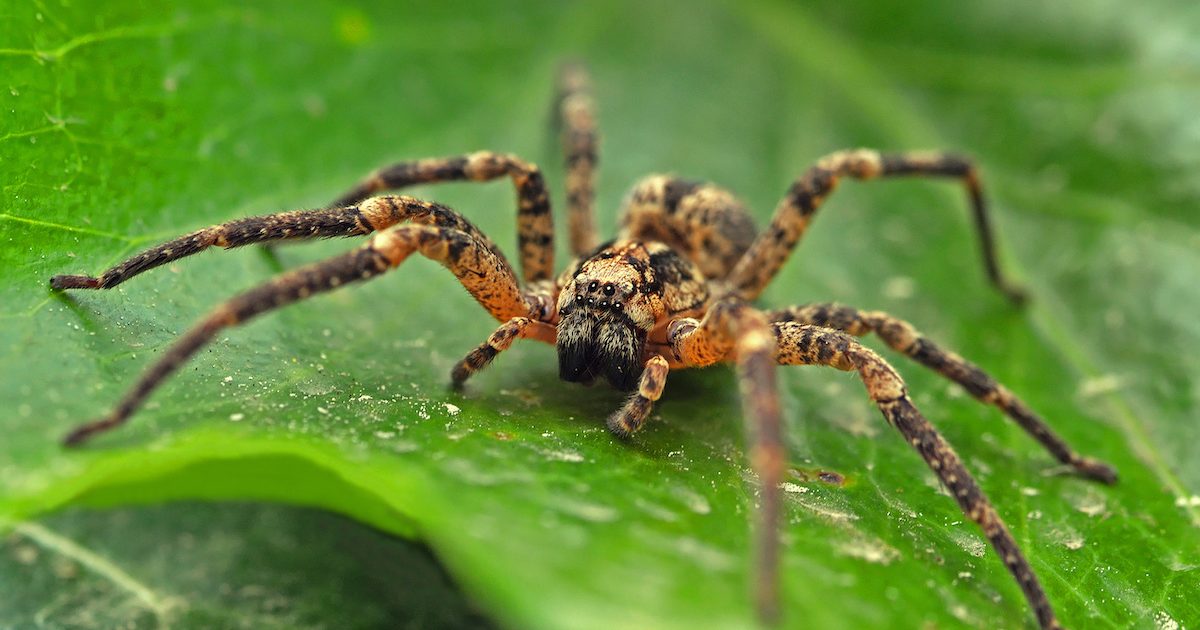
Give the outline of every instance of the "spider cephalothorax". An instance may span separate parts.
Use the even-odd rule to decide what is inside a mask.
[[[383,274],[416,253],[442,263],[502,326],[454,367],[451,379],[460,385],[520,338],[556,344],[561,378],[586,384],[599,377],[632,395],[606,422],[612,433],[626,438],[642,427],[663,390],[669,370],[735,363],[742,386],[751,462],[760,482],[755,591],[757,609],[765,619],[777,614],[781,500],[785,456],[774,370],[776,365],[816,365],[856,372],[883,417],[914,447],[970,520],[979,526],[1021,588],[1043,628],[1058,627],[1057,619],[1029,563],[958,455],[915,407],[897,370],[854,338],[874,333],[896,351],[955,382],[980,401],[998,407],[1062,462],[1087,478],[1115,483],[1116,471],[1102,462],[1079,455],[1012,393],[974,365],[925,338],[911,325],[886,313],[818,303],[762,312],[749,304],[774,277],[840,179],[918,175],[956,178],[968,188],[989,280],[1016,302],[1022,297],[1000,275],[977,173],[970,160],[944,153],[882,153],[865,149],[831,153],[794,180],[766,229],[759,233],[741,201],[717,186],[660,175],[641,180],[626,200],[618,239],[596,247],[592,216],[596,137],[592,105],[583,71],[571,66],[562,76],[559,110],[566,156],[570,246],[577,259],[553,280],[553,228],[548,194],[539,168],[514,156],[488,152],[399,163],[372,174],[327,208],[241,219],[196,231],[135,256],[97,277],[68,275],[51,278],[54,289],[110,288],[147,270],[213,246],[232,247],[268,241],[377,233],[364,246],[344,255],[288,272],[219,306],[168,350],[105,418],[75,428],[64,441],[74,445],[126,421],[152,391],[221,330],[309,296]],[[377,192],[422,183],[503,178],[511,177],[518,195],[518,239],[522,284],[499,248],[460,213],[439,204],[399,195],[370,197]]]
[[[696,268],[662,243],[623,240],[607,243],[581,261],[561,283],[558,305],[557,346],[561,379],[574,382],[588,383],[602,375],[616,388],[627,391],[635,389],[647,358],[646,345],[648,336],[665,317],[692,310],[705,301],[708,295],[704,279]]]

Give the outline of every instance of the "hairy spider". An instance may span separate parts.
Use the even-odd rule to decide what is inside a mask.
[[[215,246],[230,248],[279,240],[375,234],[365,245],[345,254],[283,274],[220,305],[177,341],[143,376],[107,416],[74,429],[64,440],[73,446],[125,422],[150,393],[221,330],[271,310],[347,284],[380,276],[417,252],[444,265],[502,326],[454,367],[452,381],[460,385],[521,337],[556,345],[561,379],[587,384],[599,377],[632,395],[606,422],[613,434],[626,438],[642,427],[672,370],[735,362],[748,426],[749,458],[761,484],[755,555],[755,602],[761,617],[774,620],[778,613],[779,522],[785,457],[774,365],[818,365],[856,372],[885,419],[911,443],[972,521],[978,524],[1018,583],[1043,628],[1060,627],[1042,587],[1005,525],[953,449],[915,407],[898,372],[855,338],[874,332],[892,348],[964,387],[977,400],[998,407],[1058,459],[1086,477],[1109,484],[1117,481],[1114,468],[1076,453],[1012,393],[974,365],[922,336],[911,324],[887,314],[825,303],[763,311],[750,305],[783,265],[821,204],[844,176],[859,179],[910,175],[955,178],[966,186],[989,280],[1015,302],[1024,296],[1001,275],[976,168],[969,159],[945,153],[885,153],[864,149],[836,152],[821,159],[793,182],[766,230],[759,232],[739,200],[718,186],[656,174],[637,183],[625,203],[618,238],[597,245],[592,215],[598,137],[585,71],[568,65],[560,76],[557,115],[566,160],[570,247],[577,258],[555,279],[552,216],[545,183],[539,168],[512,155],[483,152],[454,157],[401,162],[375,172],[325,209],[287,212],[237,220],[195,231],[139,254],[97,276],[59,275],[49,281],[54,289],[111,288],[147,270]],[[443,205],[406,196],[370,196],[419,183],[490,180],[511,176],[517,191],[518,244],[522,283],[498,247],[461,214]]]

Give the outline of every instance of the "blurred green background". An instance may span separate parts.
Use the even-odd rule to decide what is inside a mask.
[[[62,452],[56,440],[73,424],[103,412],[159,353],[211,305],[286,268],[344,251],[350,242],[204,254],[143,276],[111,292],[52,295],[44,284],[52,273],[95,273],[150,244],[214,222],[256,213],[322,205],[370,169],[395,160],[493,148],[542,163],[560,209],[562,170],[548,127],[553,71],[567,57],[591,66],[603,135],[598,222],[611,231],[622,195],[639,176],[657,171],[715,180],[739,193],[762,224],[793,177],[822,154],[845,147],[952,148],[978,157],[995,210],[1004,264],[1034,295],[1027,309],[1012,308],[984,282],[960,189],[945,182],[848,183],[835,194],[763,302],[774,305],[832,300],[894,312],[981,365],[1023,397],[1080,450],[1115,463],[1123,481],[1111,489],[1069,477],[1011,423],[933,375],[892,354],[922,408],[957,447],[1030,557],[1063,621],[1071,627],[1189,627],[1200,622],[1200,459],[1195,458],[1200,364],[1200,227],[1199,8],[1194,3],[1036,2],[716,3],[261,3],[9,2],[0,3],[0,586],[0,627],[409,627],[630,628],[752,627],[747,556],[755,483],[743,456],[737,387],[727,368],[672,375],[654,421],[630,444],[617,443],[602,428],[621,395],[558,382],[553,348],[520,343],[460,394],[447,389],[449,366],[495,326],[441,267],[416,259],[385,279],[298,305],[226,334],[177,375],[125,429],[76,452]],[[811,369],[781,371],[794,477],[786,494],[785,621],[792,627],[1032,627],[1032,616],[1006,570],[909,447],[878,417],[851,375]],[[514,242],[512,188],[500,182],[417,189],[462,211],[507,248]],[[814,480],[814,471],[840,472],[844,486]]]

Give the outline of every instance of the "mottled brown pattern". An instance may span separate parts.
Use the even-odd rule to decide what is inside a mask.
[[[400,162],[373,172],[334,202],[333,206],[345,206],[357,203],[373,194],[387,190],[395,190],[413,185],[459,181],[489,181],[508,175],[516,188],[518,208],[517,218],[519,259],[523,277],[528,283],[551,278],[554,270],[553,223],[549,198],[544,179],[538,167],[514,155],[481,151],[465,155]]]
[[[595,174],[598,158],[598,141],[593,101],[590,90],[590,80],[582,67],[576,64],[566,64],[560,73],[558,84],[559,95],[555,114],[566,165],[566,190],[568,210],[569,244],[572,253],[578,256],[596,248],[596,230],[593,217]]]
[[[1117,472],[1105,463],[1078,454],[1023,402],[981,369],[955,353],[943,349],[917,331],[911,324],[880,311],[863,311],[835,304],[813,304],[769,311],[768,316],[772,322],[793,322],[831,328],[859,336],[874,332],[891,347],[958,384],[979,401],[996,406],[1039,442],[1060,462],[1072,467],[1083,476],[1109,484],[1117,482]]]
[[[520,337],[534,320],[526,317],[516,317],[503,324],[489,337],[487,341],[476,348],[456,364],[451,373],[452,381],[455,386],[461,386],[471,375],[487,366],[497,355],[510,347],[516,338]]]
[[[653,355],[646,363],[639,379],[638,391],[630,396],[624,405],[607,419],[607,426],[612,433],[620,437],[627,438],[640,429],[652,410],[654,402],[658,400],[664,390],[669,367],[667,360],[659,355]]]
[[[716,279],[726,277],[753,242],[756,232],[753,221],[742,203],[729,192],[711,184],[688,181],[673,177],[656,175],[644,179],[633,188],[626,200],[621,215],[621,238],[663,242],[695,262],[705,276]]]
[[[284,212],[235,220],[193,232],[167,242],[138,254],[107,270],[97,277],[82,275],[60,275],[52,277],[49,284],[56,289],[108,289],[146,271],[205,250],[213,246],[232,248],[249,244],[288,239],[305,239],[356,236],[368,234],[374,229],[355,206],[343,208]]]
[[[529,316],[534,306],[521,289],[511,268],[505,260],[497,256],[467,233],[453,229],[427,226],[397,226],[374,237],[370,245],[385,254],[395,267],[414,251],[440,263],[454,274],[475,300],[496,319],[503,322],[515,317]]]
[[[501,251],[467,219],[452,209],[437,203],[404,196],[385,196],[369,199],[348,207],[316,210],[290,211],[226,222],[185,235],[145,251],[115,266],[96,277],[77,275],[62,275],[51,278],[51,286],[56,289],[80,288],[103,289],[111,288],[143,272],[197,253],[214,246],[229,249],[246,245],[284,240],[297,240],[365,235],[404,222],[408,222],[452,228],[466,232],[502,259]]]
[[[1024,299],[1024,292],[1004,277],[1000,271],[989,216],[979,181],[977,170],[970,161],[960,156],[937,152],[918,152],[883,154],[867,148],[833,153],[823,158],[797,178],[777,207],[770,226],[760,234],[730,275],[728,284],[732,293],[746,299],[755,299],[783,265],[806,230],[814,214],[844,176],[864,180],[880,177],[904,176],[953,177],[962,180],[967,190],[980,241],[986,271],[990,281],[1012,301],[1019,302]]]
[[[909,175],[956,177],[964,182],[972,203],[989,279],[1016,301],[1022,295],[999,274],[991,230],[974,166],[962,157],[939,153],[882,154],[864,149],[836,153],[820,160],[793,183],[769,227],[758,234],[740,201],[715,185],[667,176],[651,176],[636,184],[625,204],[619,238],[596,246],[592,218],[596,140],[594,112],[582,67],[572,66],[562,73],[558,106],[566,164],[572,262],[553,279],[553,233],[546,187],[537,168],[510,155],[487,152],[395,164],[370,176],[339,200],[344,207],[240,219],[188,234],[132,258],[99,276],[57,276],[50,281],[54,288],[107,288],[146,270],[215,245],[225,247],[283,239],[374,234],[364,246],[327,261],[292,271],[226,302],[179,339],[103,419],[76,428],[65,440],[74,445],[124,422],[161,383],[222,330],[284,305],[380,274],[418,253],[444,265],[501,326],[455,365],[450,378],[459,386],[522,338],[556,345],[561,379],[585,384],[601,378],[631,395],[607,421],[611,433],[626,439],[643,427],[664,390],[669,371],[726,362],[736,366],[742,397],[749,459],[760,484],[755,527],[754,602],[766,622],[779,618],[781,489],[786,462],[775,365],[820,365],[857,373],[881,413],[919,453],[972,521],[978,524],[1016,580],[1043,628],[1056,628],[1059,624],[1033,571],[996,512],[957,455],[913,405],[899,373],[852,337],[875,333],[891,347],[962,386],[977,399],[999,407],[1057,457],[1091,479],[1113,483],[1117,473],[1103,462],[1077,454],[1018,398],[977,367],[925,338],[912,325],[884,313],[820,304],[763,312],[747,304],[773,277],[802,236],[812,216],[841,179]],[[378,191],[420,183],[488,180],[510,175],[518,191],[518,240],[524,287],[497,245],[459,213],[443,205],[399,195],[365,198]]]

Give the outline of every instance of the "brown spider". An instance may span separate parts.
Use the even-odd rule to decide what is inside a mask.
[[[50,280],[53,289],[110,288],[147,270],[215,246],[229,248],[284,239],[374,235],[367,244],[348,253],[283,274],[220,305],[169,349],[107,416],[74,429],[64,440],[73,446],[125,422],[153,390],[220,331],[268,311],[350,283],[380,276],[417,252],[444,265],[502,326],[454,367],[452,381],[459,385],[522,337],[556,345],[561,379],[588,384],[599,376],[632,395],[606,422],[612,433],[624,438],[639,430],[662,393],[669,370],[736,362],[748,425],[750,461],[761,482],[761,506],[757,524],[755,602],[764,620],[777,618],[780,493],[785,459],[774,365],[822,365],[857,372],[885,419],[911,443],[973,522],[978,524],[1018,583],[1043,628],[1060,627],[1037,578],[1003,522],[952,448],[914,406],[899,375],[886,361],[854,338],[874,332],[893,348],[962,386],[979,401],[997,406],[1057,458],[1085,477],[1111,484],[1117,480],[1114,468],[1076,453],[1018,398],[973,364],[925,339],[912,325],[882,312],[821,303],[762,312],[750,305],[786,261],[817,209],[843,176],[859,179],[907,175],[957,178],[966,185],[990,281],[1015,302],[1024,297],[999,272],[987,213],[975,167],[968,159],[941,153],[884,153],[863,149],[829,154],[795,180],[765,231],[758,232],[740,201],[719,186],[653,175],[637,184],[625,204],[619,238],[596,245],[592,216],[597,136],[585,72],[572,65],[562,72],[557,112],[566,156],[570,246],[577,258],[554,279],[552,216],[540,169],[512,155],[482,152],[456,157],[402,162],[377,171],[325,209],[288,212],[237,220],[196,231],[139,254],[97,276],[59,275]],[[506,175],[514,179],[518,200],[518,238],[523,285],[497,246],[459,213],[442,205],[405,196],[369,197],[376,192],[422,183],[492,180]]]

